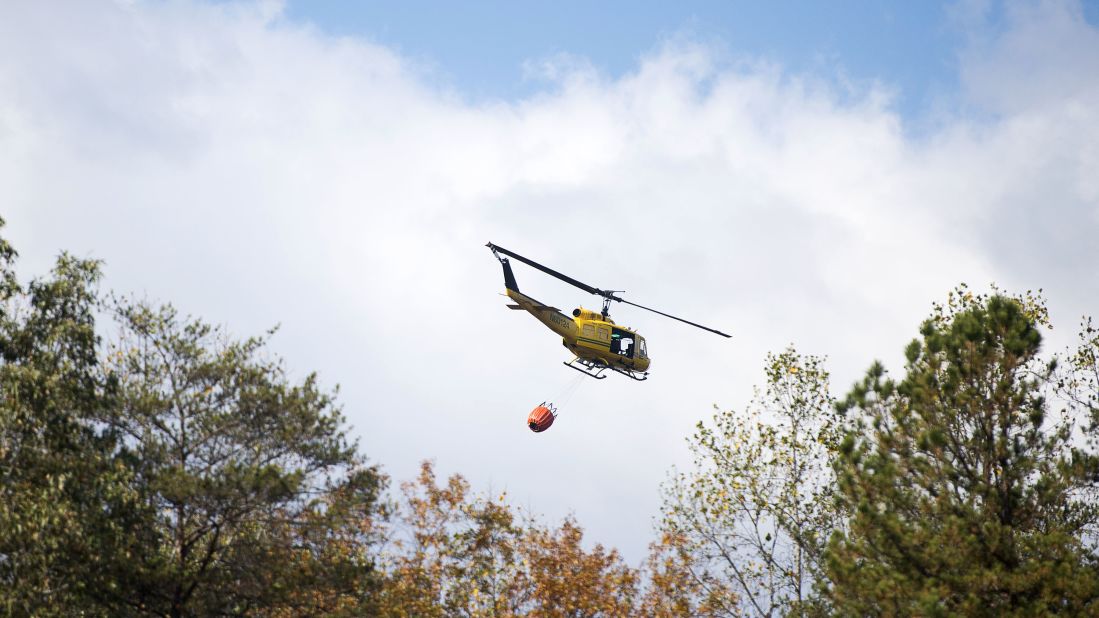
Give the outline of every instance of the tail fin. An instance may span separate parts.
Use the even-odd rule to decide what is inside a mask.
[[[509,262],[506,257],[500,260],[503,268],[506,289],[519,292],[519,288],[518,287]]]

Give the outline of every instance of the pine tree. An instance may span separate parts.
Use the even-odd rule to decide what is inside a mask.
[[[1053,382],[1055,366],[1038,358],[1045,309],[1026,298],[974,297],[963,288],[947,310],[939,307],[906,350],[906,376],[896,383],[877,362],[839,407],[852,422],[836,465],[840,502],[851,513],[846,529],[835,534],[827,552],[825,591],[840,615],[950,615],[995,616],[1093,613],[1098,610],[1099,582],[1093,543],[1086,533],[1096,522],[1096,508],[1084,497],[1097,473],[1095,456],[1078,448],[1073,436],[1076,409],[1054,410],[1045,395]]]
[[[130,538],[135,545],[132,560],[111,564],[111,574],[117,584],[111,610],[174,616],[241,614],[316,614],[348,606],[366,607],[374,584],[370,519],[377,516],[385,477],[358,454],[333,395],[320,389],[314,374],[297,383],[289,378],[281,360],[264,353],[265,338],[234,340],[222,330],[195,319],[182,319],[171,306],[155,306],[116,299],[112,308],[120,333],[108,350],[106,370],[118,384],[118,401],[101,420],[121,437],[121,449],[134,467],[134,489],[153,516],[130,529]]]

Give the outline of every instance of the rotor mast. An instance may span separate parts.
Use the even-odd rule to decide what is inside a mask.
[[[602,302],[602,307],[601,314],[606,320],[609,316],[609,308],[612,300],[621,300],[613,296],[614,292],[624,293],[624,290],[607,290]]]

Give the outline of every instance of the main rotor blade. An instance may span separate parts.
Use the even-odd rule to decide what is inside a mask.
[[[606,292],[597,288],[590,286],[531,260],[501,247],[494,245],[490,242],[486,246],[495,251],[506,255],[516,259],[547,274],[552,276],[592,294],[607,296]]]
[[[495,245],[490,242],[485,245],[495,252],[498,252],[516,259],[545,273],[592,294],[602,296],[606,299],[625,303],[687,324],[731,339],[731,335],[642,305],[625,300],[617,296],[611,291],[606,291],[590,286],[506,249]]]
[[[731,338],[731,335],[722,332],[669,314],[641,305],[616,297],[614,297],[614,300],[653,312],[658,314],[699,328],[722,336],[727,338]]]

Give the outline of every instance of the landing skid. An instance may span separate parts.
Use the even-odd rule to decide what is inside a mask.
[[[564,365],[596,379],[605,379],[607,376],[602,373],[608,369],[626,376],[636,381],[643,381],[647,380],[647,373],[640,373],[634,372],[628,369],[610,366],[602,362],[583,359],[578,357],[568,362],[563,362]],[[581,367],[576,366],[578,363]]]
[[[602,374],[608,368],[607,365],[595,363],[574,357],[573,361],[563,362],[564,365],[588,376],[600,380],[608,377]],[[583,370],[572,363],[578,363],[584,367]]]
[[[643,373],[639,373],[631,371],[627,369],[614,368],[612,367],[613,370],[632,379],[636,381],[643,381],[647,380],[647,372]]]

